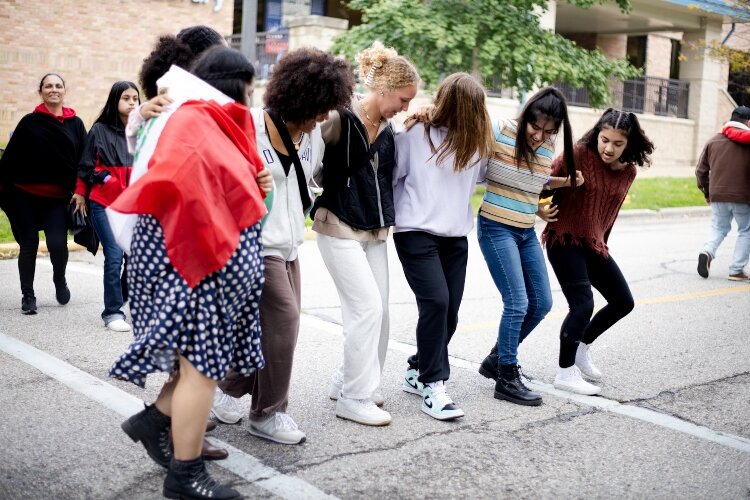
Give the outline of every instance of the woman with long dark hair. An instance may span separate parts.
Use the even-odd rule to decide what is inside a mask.
[[[116,242],[108,221],[105,210],[119,195],[128,186],[134,157],[128,151],[125,130],[130,112],[140,103],[138,89],[134,83],[127,81],[117,81],[112,87],[105,105],[89,132],[79,166],[78,173],[79,177],[74,198],[79,202],[81,196],[89,199],[91,222],[103,248],[104,258],[104,309],[101,315],[106,327],[116,332],[127,332],[131,330],[130,325],[125,321],[122,270],[125,255]]]
[[[610,253],[607,241],[626,195],[636,176],[636,166],[650,165],[654,145],[643,131],[635,114],[609,107],[595,124],[577,143],[573,151],[575,165],[585,175],[586,183],[575,190],[558,190],[553,198],[560,211],[558,219],[547,224],[542,237],[547,249],[548,258],[568,302],[569,312],[561,325],[560,336],[559,367],[553,384],[556,388],[580,394],[591,395],[599,393],[601,388],[584,380],[582,375],[591,380],[599,380],[603,373],[594,365],[590,347],[596,339],[633,309],[634,301],[626,280]],[[553,175],[571,175],[570,159],[558,156],[553,165]],[[594,306],[593,287],[600,292],[608,304],[593,314]]]
[[[38,231],[44,231],[51,262],[57,302],[64,305],[70,301],[70,294],[65,275],[68,258],[66,219],[67,204],[75,202],[78,210],[85,208],[82,201],[71,198],[76,181],[76,171],[86,138],[86,131],[83,123],[73,109],[63,105],[66,92],[65,83],[60,75],[49,73],[40,80],[38,91],[42,102],[32,112],[23,117],[15,129],[0,162],[0,204],[8,217],[14,237],[20,248],[18,264],[22,296],[21,310],[23,314],[32,315],[38,313],[34,285],[36,257],[39,245]]]
[[[551,309],[552,301],[550,285],[543,253],[534,228],[536,214],[549,221],[557,214],[553,206],[549,212],[538,207],[542,190],[581,184],[584,180],[576,170],[572,155],[572,134],[565,99],[559,91],[549,86],[534,94],[526,103],[517,120],[498,120],[494,125],[495,141],[493,155],[488,165],[486,193],[478,214],[477,231],[480,247],[493,279],[502,297],[503,307],[496,344],[480,367],[480,374],[496,380],[494,397],[522,405],[536,406],[542,403],[541,395],[528,389],[522,381],[517,360],[518,346],[534,329]],[[561,128],[564,133],[564,155],[570,165],[568,177],[559,177],[552,174],[551,165],[554,148],[554,140]]]

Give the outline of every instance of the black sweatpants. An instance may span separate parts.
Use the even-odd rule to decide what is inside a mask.
[[[20,248],[18,260],[18,267],[22,294],[33,296],[36,257],[39,245],[39,230],[44,231],[53,271],[53,280],[56,285],[65,285],[65,274],[68,258],[66,219],[66,210],[69,200],[37,196],[14,187],[9,187],[3,202],[3,207],[8,217],[13,235]]]
[[[419,382],[426,383],[448,380],[450,373],[447,346],[456,329],[458,321],[458,312],[464,290],[468,250],[468,242],[466,237],[442,237],[419,231],[410,231],[394,233],[394,243],[407,280],[416,297],[419,314],[416,332],[417,353],[408,359],[410,367],[419,370]]]
[[[579,342],[591,345],[600,335],[625,316],[634,308],[634,301],[628,285],[618,266],[611,255],[605,258],[588,247],[565,243],[561,245],[547,246],[548,258],[568,302],[569,312],[561,325],[559,364],[560,368],[567,368],[575,364],[575,357]],[[593,316],[594,302],[592,287],[601,293],[607,304]]]

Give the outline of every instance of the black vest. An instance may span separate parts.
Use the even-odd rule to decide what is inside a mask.
[[[323,192],[316,200],[311,214],[312,218],[318,207],[326,208],[351,227],[362,230],[368,230],[393,226],[395,222],[395,215],[393,203],[392,178],[395,161],[395,146],[393,130],[389,123],[373,144],[369,145],[366,131],[363,125],[349,109],[345,108],[340,114],[341,120],[341,137],[336,145],[326,145],[323,163]],[[378,159],[376,171],[374,161],[376,153]]]

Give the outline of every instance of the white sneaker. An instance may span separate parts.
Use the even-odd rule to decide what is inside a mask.
[[[575,364],[585,376],[593,380],[600,380],[602,376],[601,372],[593,363],[592,357],[590,352],[591,346],[590,344],[585,344],[581,342],[578,346],[575,359]]]
[[[451,398],[447,394],[443,380],[431,383],[424,384],[421,410],[434,418],[441,420],[450,420],[462,417],[466,414],[454,404]]]
[[[337,401],[335,413],[337,417],[349,420],[366,425],[377,426],[388,425],[391,421],[391,415],[387,412],[377,407],[373,401],[369,399],[351,399],[343,397],[339,397]]]
[[[215,418],[221,422],[229,424],[236,424],[241,420],[243,415],[238,403],[234,398],[226,394],[217,387],[215,393],[213,400],[213,404],[211,409],[211,413]]]
[[[338,399],[343,387],[343,376],[338,369],[334,374],[329,389],[329,398],[333,400],[338,400]],[[380,407],[384,405],[384,397],[380,388],[380,386],[371,396],[371,400],[378,406]]]
[[[419,374],[418,370],[412,368],[408,368],[405,374],[404,379],[402,383],[402,390],[406,392],[420,396],[423,396],[424,384],[418,381]]]
[[[107,323],[106,326],[109,329],[116,332],[131,332],[131,327],[124,319],[118,318]]]
[[[264,421],[250,421],[250,426],[248,432],[252,435],[282,444],[299,444],[305,441],[306,437],[304,433],[298,429],[297,425],[294,421],[288,414],[281,412],[276,412]]]
[[[587,395],[594,395],[601,392],[601,388],[586,381],[582,378],[581,373],[578,367],[574,365],[568,368],[558,368],[553,384],[555,388],[578,394]]]

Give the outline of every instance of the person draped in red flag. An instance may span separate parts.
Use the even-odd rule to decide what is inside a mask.
[[[246,104],[254,76],[253,66],[239,51],[216,46],[206,52],[193,64],[192,73],[235,101],[222,105],[214,101],[186,101],[167,118],[145,172],[110,205],[109,211],[138,215],[131,239],[128,275],[135,341],[110,369],[109,375],[144,386],[146,375],[160,370],[173,374],[154,403],[125,421],[121,427],[130,438],[143,444],[151,459],[168,469],[163,492],[167,498],[239,498],[237,491],[214,481],[208,474],[200,450],[216,385],[230,369],[247,376],[265,365],[260,346],[259,300],[264,280],[260,238],[260,220],[266,213],[263,190],[256,179],[264,166],[256,151],[254,123]],[[171,430],[174,452],[168,445]]]

